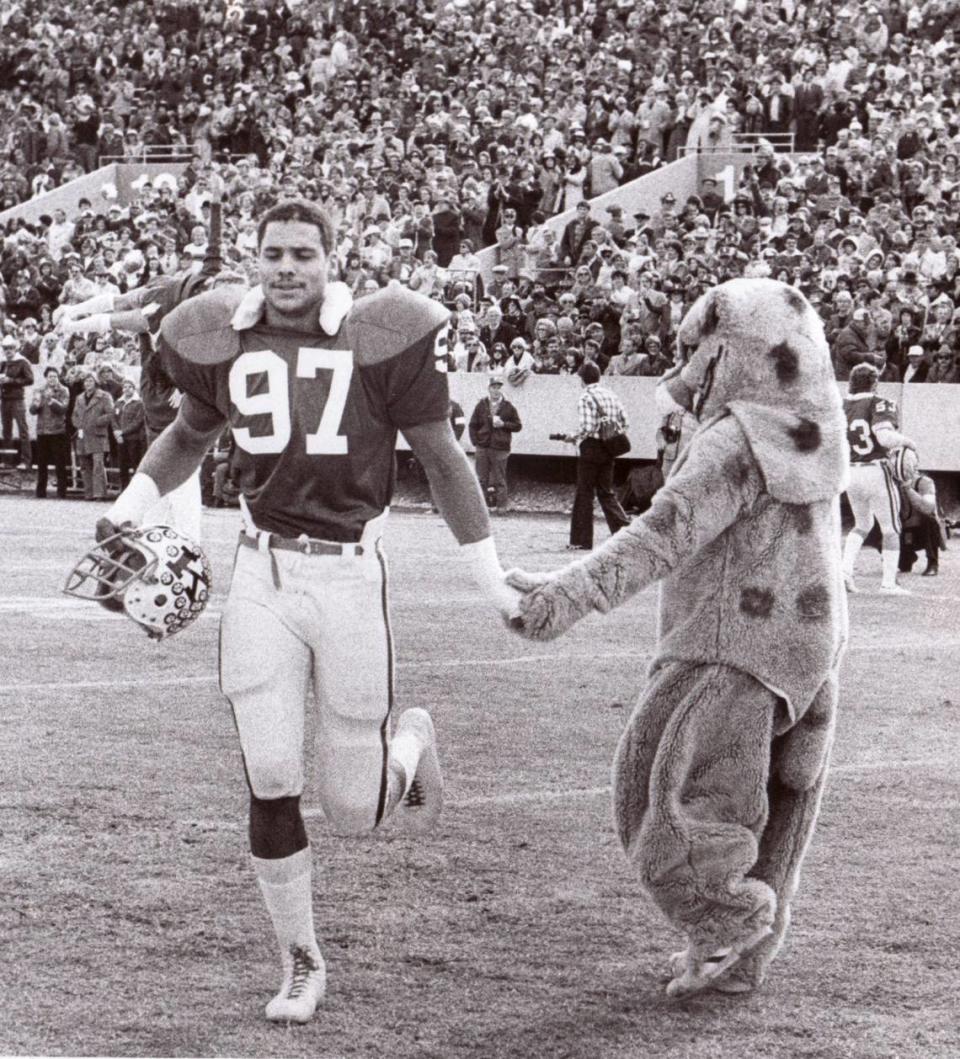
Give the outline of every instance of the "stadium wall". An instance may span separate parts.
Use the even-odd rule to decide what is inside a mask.
[[[22,219],[31,224],[37,223],[42,215],[52,216],[55,209],[62,209],[69,214],[77,210],[80,200],[87,197],[99,212],[104,212],[109,203],[102,198],[101,190],[107,183],[115,183],[120,166],[112,164],[87,174],[0,213],[0,224],[5,224],[12,220]]]
[[[960,472],[960,384],[880,384],[880,392],[897,402],[901,412],[901,430],[917,443],[923,469],[932,471]],[[505,397],[515,404],[524,428],[513,436],[512,451],[520,455],[571,456],[576,454],[569,444],[549,440],[550,433],[574,433],[577,427],[576,410],[581,386],[578,378],[567,376],[536,376],[517,387],[507,384],[504,389]],[[603,384],[621,397],[628,415],[632,448],[626,459],[654,459],[656,455],[655,435],[660,419],[654,400],[655,378],[604,377]],[[468,420],[477,402],[487,394],[487,375],[480,373],[454,373],[449,376],[451,396],[461,405]],[[846,390],[846,383],[840,383],[837,388],[842,395]],[[466,434],[463,443],[472,451]]]

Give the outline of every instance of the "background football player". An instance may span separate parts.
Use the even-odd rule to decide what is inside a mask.
[[[326,284],[327,262],[334,249],[334,231],[326,212],[308,202],[288,200],[267,211],[258,228],[261,288],[220,287],[185,302],[163,320],[160,345],[164,368],[184,396],[177,417],[149,450],[126,491],[116,500],[98,534],[141,522],[153,503],[191,474],[227,421],[247,461],[242,530],[231,589],[221,623],[220,686],[232,705],[250,789],[250,843],[255,871],[279,942],[285,976],[280,991],[267,1006],[268,1019],[305,1022],[324,993],[325,969],[314,931],[311,901],[311,853],[302,817],[304,706],[312,682],[318,705],[319,794],[325,816],[338,829],[355,832],[376,827],[394,812],[410,829],[426,830],[439,813],[442,785],[433,726],[427,711],[408,708],[393,727],[393,647],[387,611],[387,575],[381,537],[392,491],[397,431],[401,429],[427,475],[435,501],[483,591],[505,618],[513,613],[518,595],[505,584],[477,480],[450,427],[443,342],[449,314],[437,303],[394,284],[351,305],[343,284]]]
[[[856,523],[844,541],[842,564],[845,585],[848,592],[857,592],[853,571],[861,548],[876,519],[882,535],[881,564],[881,592],[888,594],[909,594],[896,581],[899,557],[900,517],[900,493],[888,460],[889,454],[904,446],[913,448],[913,442],[900,432],[897,406],[895,402],[876,393],[879,374],[872,365],[860,364],[851,370],[844,402],[851,468],[847,497]]]
[[[57,318],[60,329],[67,333],[101,333],[114,330],[140,335],[141,360],[140,395],[144,405],[148,442],[155,440],[176,417],[181,395],[163,368],[157,349],[157,340],[162,319],[178,305],[221,281],[235,282],[240,278],[237,273],[224,270],[222,251],[222,180],[216,174],[209,181],[211,203],[210,224],[206,251],[200,270],[190,269],[172,276],[158,276],[143,286],[119,295],[101,294],[80,303],[62,307]],[[145,520],[150,523],[169,525],[195,541],[201,538],[201,490],[198,470],[176,489],[161,499]]]

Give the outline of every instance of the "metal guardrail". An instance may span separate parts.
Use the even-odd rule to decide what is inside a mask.
[[[181,164],[189,163],[193,160],[195,153],[192,145],[172,144],[170,145],[146,145],[139,147],[134,151],[113,155],[100,155],[98,159],[98,165],[103,166],[114,163],[138,164],[149,163],[162,163],[166,162]]]
[[[733,134],[729,142],[724,144],[716,150],[720,153],[738,153],[751,154],[756,152],[761,143],[769,144],[778,153],[795,153],[795,136],[794,132],[778,133],[757,132],[759,133],[739,133]],[[684,146],[679,147],[678,155],[683,156],[709,153],[701,146]]]

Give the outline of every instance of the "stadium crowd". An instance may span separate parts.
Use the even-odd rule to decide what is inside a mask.
[[[330,269],[360,296],[395,278],[453,308],[449,346],[451,370],[505,371],[516,382],[536,373],[573,373],[589,358],[610,374],[658,375],[671,365],[678,321],[700,292],[736,274],[774,275],[798,286],[824,318],[839,379],[864,359],[880,367],[883,380],[960,382],[957,312],[960,296],[960,59],[955,42],[956,5],[937,0],[840,6],[733,0],[569,3],[457,0],[432,6],[397,0],[372,2],[135,0],[131,3],[14,0],[0,14],[0,209],[9,208],[110,160],[190,159],[185,170],[138,183],[134,200],[122,204],[110,184],[70,216],[56,209],[36,222],[6,221],[0,262],[3,344],[36,368],[57,367],[75,400],[91,368],[118,391],[127,368],[138,364],[138,343],[121,335],[65,336],[54,327],[55,307],[200,264],[206,247],[210,181],[223,181],[225,255],[236,268],[253,267],[258,213],[279,197],[300,193],[326,205],[340,239]],[[667,192],[652,214],[592,207],[589,200],[675,159],[682,150],[723,150],[735,136],[752,136],[757,152],[729,203],[711,180],[684,202]],[[9,444],[17,382],[3,375],[4,439]],[[498,262],[491,283],[481,281],[476,251],[495,244]],[[543,222],[573,208],[577,215],[558,236]]]

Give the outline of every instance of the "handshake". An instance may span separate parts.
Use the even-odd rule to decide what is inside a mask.
[[[572,443],[574,439],[572,435],[561,433],[551,433],[548,440],[569,442]]]
[[[478,542],[461,545],[461,553],[470,565],[474,579],[485,597],[495,606],[504,622],[511,630],[531,640],[548,640],[557,637],[583,616],[596,608],[593,598],[595,594],[593,583],[582,562],[574,563],[560,571],[548,573],[529,573],[517,568],[504,572],[500,565],[492,538],[487,538]]]
[[[585,615],[598,608],[593,599],[593,583],[582,562],[577,562],[561,570],[544,573],[532,573],[513,568],[503,575],[504,590],[512,596],[512,605],[509,612],[500,609],[505,622],[511,630],[529,640],[544,641],[557,638]]]

